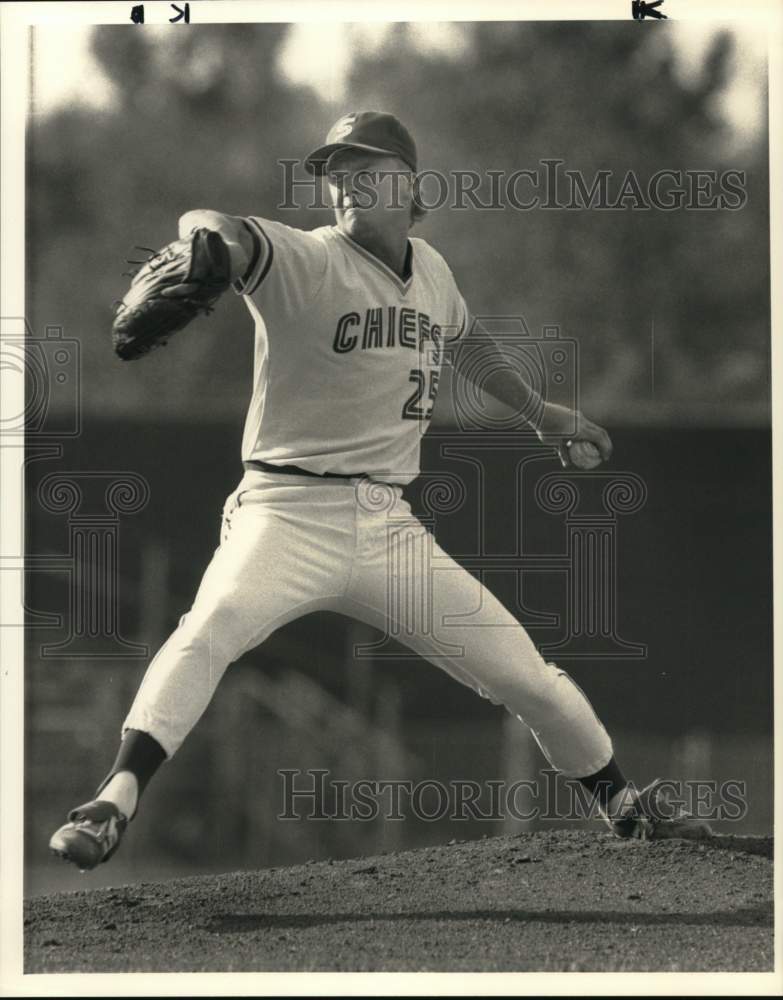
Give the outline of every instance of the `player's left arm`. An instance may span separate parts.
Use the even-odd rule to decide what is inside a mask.
[[[586,417],[581,412],[544,400],[542,396],[514,366],[496,341],[477,320],[466,317],[466,330],[446,352],[446,358],[456,372],[520,414],[535,431],[541,442],[555,448],[563,465],[569,465],[567,442],[586,441],[596,445],[603,461],[608,461],[612,453],[612,442],[606,430]]]

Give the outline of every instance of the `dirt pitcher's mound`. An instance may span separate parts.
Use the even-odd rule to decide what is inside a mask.
[[[310,863],[300,866],[56,895],[27,902],[25,910],[25,972],[157,971],[768,971],[773,969],[772,838],[718,837],[706,843],[617,841],[608,834],[556,831],[495,838],[348,861]]]

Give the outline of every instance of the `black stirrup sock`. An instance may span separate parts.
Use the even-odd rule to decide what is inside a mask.
[[[166,758],[166,753],[157,741],[147,733],[139,730],[128,729],[123,737],[114,764],[98,788],[96,794],[96,799],[115,774],[125,770],[133,773],[137,780],[139,800],[149,781]]]
[[[608,814],[609,804],[612,798],[628,786],[628,782],[619,767],[613,756],[606,766],[594,774],[577,779],[597,799],[599,807],[604,815]]]

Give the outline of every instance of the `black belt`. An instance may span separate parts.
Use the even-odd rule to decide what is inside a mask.
[[[348,474],[339,474],[328,472],[322,473],[318,473],[293,465],[276,465],[257,460],[249,460],[242,463],[244,468],[249,471],[254,470],[283,474],[288,474],[310,476],[322,478],[327,478],[348,479],[358,477],[366,477],[366,473]]]

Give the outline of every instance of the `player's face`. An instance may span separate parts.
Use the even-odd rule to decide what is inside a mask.
[[[354,238],[374,234],[407,233],[410,224],[412,188],[412,174],[406,164],[395,156],[367,153],[357,150],[344,150],[333,154],[328,163],[327,176],[338,227]]]

